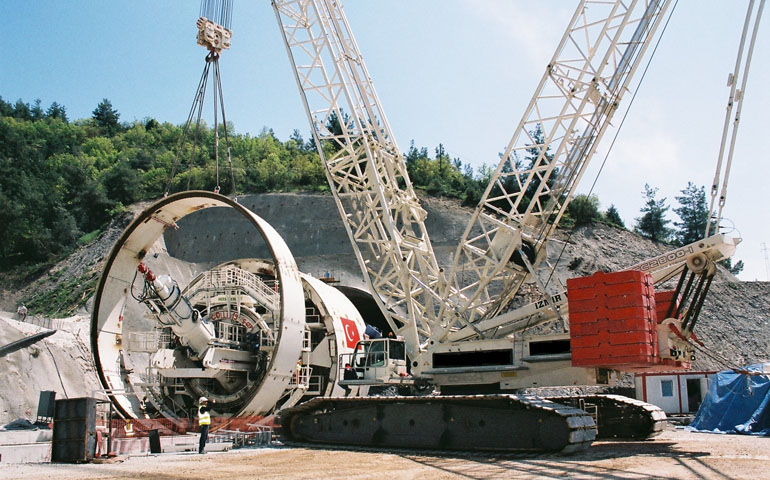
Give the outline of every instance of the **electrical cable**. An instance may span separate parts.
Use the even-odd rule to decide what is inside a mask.
[[[57,375],[60,381],[64,395],[68,398],[69,396],[64,385],[62,377],[54,356],[46,342],[43,342],[51,357],[57,373]]]

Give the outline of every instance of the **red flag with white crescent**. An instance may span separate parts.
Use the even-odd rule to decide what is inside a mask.
[[[349,319],[342,317],[340,317],[345,335],[346,343],[349,348],[355,348],[355,346],[360,339],[360,335],[356,324],[354,320]]]

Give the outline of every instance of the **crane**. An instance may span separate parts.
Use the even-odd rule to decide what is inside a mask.
[[[518,389],[537,386],[608,384],[611,370],[686,367],[693,354],[693,330],[718,261],[733,255],[737,241],[719,233],[615,273],[568,280],[566,291],[541,280],[548,244],[582,176],[660,28],[671,2],[666,0],[607,1],[581,0],[448,264],[439,263],[425,226],[426,215],[410,181],[407,169],[339,0],[272,0],[272,4],[332,193],[366,283],[388,324],[393,337],[361,339],[366,320],[339,291],[299,271],[287,246],[272,227],[234,200],[209,192],[180,192],[158,201],[128,226],[111,253],[98,286],[92,322],[92,343],[99,375],[117,410],[128,418],[146,418],[144,392],[159,414],[173,419],[188,416],[192,400],[202,394],[217,399],[218,413],[228,419],[280,410],[285,433],[291,438],[321,442],[464,449],[543,449],[570,452],[588,447],[597,434],[645,437],[659,432],[664,415],[656,407],[619,396],[541,397],[513,394]],[[217,257],[182,260],[208,263],[200,268],[168,255],[177,229],[207,230],[200,215],[207,210],[231,227],[236,219],[223,212],[231,211],[262,237],[265,245],[234,248],[241,257],[227,262]],[[641,302],[646,308],[634,347],[644,347],[644,359],[608,356],[587,331],[609,322],[590,308],[608,306],[607,296],[622,285],[622,302]],[[419,395],[390,397],[362,397],[370,385],[395,386]],[[527,283],[539,287],[539,299],[514,309],[509,305]],[[532,335],[528,331],[547,322],[558,322],[556,333]],[[654,293],[652,288],[680,274],[675,290]],[[346,363],[353,365],[355,380],[341,373]],[[348,387],[356,387],[352,398],[338,397]],[[310,374],[319,380],[317,390],[309,382]],[[423,395],[439,387],[441,396]],[[524,151],[532,161],[523,164]]]
[[[580,1],[459,243],[450,266],[439,265],[425,226],[425,213],[410,182],[406,166],[339,0],[272,0],[272,4],[331,190],[365,279],[396,338],[364,341],[346,358],[360,369],[363,379],[345,383],[410,383],[404,363],[414,379],[440,386],[442,394],[461,394],[442,400],[369,401],[316,399],[282,414],[291,436],[325,442],[349,441],[391,445],[403,442],[406,427],[387,423],[389,416],[432,417],[456,408],[472,418],[479,410],[494,411],[494,422],[521,427],[534,417],[506,417],[514,409],[542,412],[548,408],[521,397],[468,398],[462,394],[508,391],[522,386],[602,382],[600,369],[581,369],[569,364],[570,333],[543,337],[536,342],[518,334],[537,323],[560,319],[566,328],[567,298],[563,293],[550,293],[538,276],[548,239],[553,235],[588,164],[631,84],[670,7],[671,1]],[[666,355],[680,368],[692,353],[684,345],[702,303],[704,279],[713,277],[714,262],[733,254],[737,241],[717,234],[657,261],[648,262],[637,270],[659,282],[683,272],[674,297],[693,295],[684,324],[675,319],[659,329],[669,341]],[[566,452],[591,442],[583,428],[568,429],[557,440],[525,434],[524,444],[547,448],[558,442]],[[452,448],[480,445],[482,435],[465,444],[455,440],[458,435],[474,436],[445,422],[437,434],[417,441]],[[616,399],[608,400],[603,416],[627,408],[655,428],[660,415],[651,408]],[[527,281],[539,285],[543,300],[508,313],[503,311]],[[584,417],[550,406],[566,424],[584,424]],[[373,412],[380,422],[365,431],[343,427],[357,424]],[[537,152],[530,165],[521,165],[523,152]],[[692,272],[682,292],[688,262]],[[669,316],[682,308],[679,303],[666,312]],[[702,275],[696,289],[691,288],[695,275]],[[514,449],[522,446],[494,437]],[[532,347],[539,342],[546,350]]]
[[[542,260],[546,240],[554,231],[585,168],[619,104],[668,7],[670,2],[584,2],[580,3],[472,217],[448,271],[439,266],[424,224],[425,216],[407,174],[405,160],[398,147],[339,1],[273,1],[318,149],[327,169],[328,180],[363,272],[393,330],[407,339],[407,350],[417,372],[429,364],[421,359],[431,343],[443,342],[457,326],[472,328],[480,340],[491,337],[476,325],[495,316],[505,306]],[[516,163],[520,151],[535,148],[539,152],[532,165],[521,168]],[[543,143],[535,143],[531,132],[541,128]],[[333,118],[340,119],[338,132],[328,129]],[[329,156],[322,147],[328,141],[335,147]]]

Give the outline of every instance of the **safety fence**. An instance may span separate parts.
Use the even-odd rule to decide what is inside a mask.
[[[191,419],[179,419],[157,418],[155,419],[113,419],[111,423],[113,438],[133,438],[149,436],[151,431],[157,431],[160,436],[179,435],[199,432],[199,426],[197,420]],[[274,426],[273,417],[253,416],[246,417],[211,417],[210,435],[219,435],[237,438],[241,443],[246,442],[247,438],[256,439],[263,439],[266,435],[271,437]],[[104,422],[96,422],[101,426],[108,427]],[[250,436],[244,434],[255,434]]]
[[[74,332],[72,326],[67,319],[54,318],[50,318],[34,315],[21,316],[19,313],[15,313],[12,318],[21,322],[41,327],[41,328],[57,330],[66,330],[76,334],[76,329]]]

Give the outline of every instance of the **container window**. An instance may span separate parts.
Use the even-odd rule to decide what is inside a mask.
[[[673,397],[673,381],[671,380],[661,380],[661,386],[662,396],[665,397]]]

